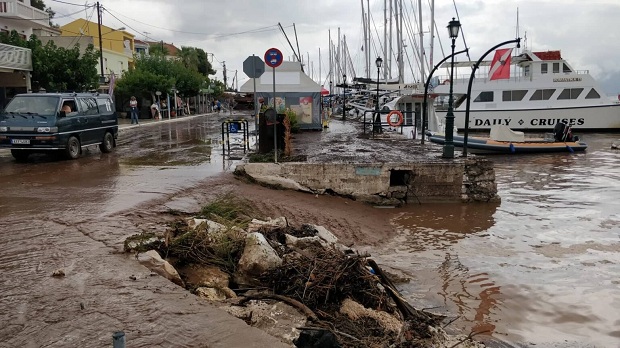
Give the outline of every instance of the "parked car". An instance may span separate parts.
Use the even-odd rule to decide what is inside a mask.
[[[16,95],[0,114],[0,148],[10,148],[14,158],[19,161],[26,160],[31,153],[58,153],[69,159],[75,159],[81,156],[83,146],[98,145],[101,151],[105,153],[111,152],[116,145],[116,140],[118,136],[118,119],[112,99],[108,94],[88,93],[32,93]]]

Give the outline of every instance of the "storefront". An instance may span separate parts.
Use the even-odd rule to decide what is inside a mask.
[[[31,50],[24,48],[4,44],[0,44],[0,108],[3,109],[16,94],[31,92],[31,84],[32,58]]]
[[[275,106],[278,113],[283,113],[286,108],[293,110],[298,115],[298,122],[300,129],[322,129],[321,114],[321,86],[301,71],[301,67],[299,62],[283,62],[280,66],[275,69]],[[254,79],[256,82],[256,94],[258,100],[263,100],[265,104],[274,105],[274,84],[273,69],[267,68],[260,78],[250,79],[240,87],[240,92],[245,93],[253,93],[254,89]]]

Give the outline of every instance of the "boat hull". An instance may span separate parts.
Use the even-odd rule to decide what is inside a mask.
[[[587,144],[578,141],[574,142],[548,142],[542,141],[520,142],[514,142],[496,141],[486,138],[472,137],[468,137],[467,146],[468,151],[472,153],[491,154],[525,154],[548,153],[568,152],[569,153],[586,151]],[[445,140],[444,135],[433,133],[428,133],[429,141],[439,144],[444,144]],[[455,147],[463,147],[464,137],[455,135],[453,141]]]
[[[571,126],[573,130],[588,131],[601,131],[620,130],[620,104],[580,107],[533,109],[493,110],[470,110],[469,125],[469,130],[488,130],[494,125],[505,125],[514,130],[531,131],[547,131],[555,126],[558,122],[563,122]],[[453,111],[455,116],[455,126],[460,130],[465,129],[465,110],[458,110]],[[446,112],[436,111],[438,117],[444,118]]]

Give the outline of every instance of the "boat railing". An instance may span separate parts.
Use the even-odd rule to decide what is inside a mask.
[[[489,80],[487,71],[478,71],[474,76],[476,83],[494,83],[502,81],[506,81],[505,79],[499,80]],[[471,74],[454,74],[454,85],[458,85],[463,84],[467,85]],[[527,76],[522,74],[511,72],[510,80],[516,82],[528,81],[532,80],[532,75]],[[437,77],[441,84],[448,84],[450,80],[448,75],[442,75]],[[576,70],[571,73],[581,75],[589,75],[589,70]],[[558,74],[561,75],[566,75],[564,74]]]

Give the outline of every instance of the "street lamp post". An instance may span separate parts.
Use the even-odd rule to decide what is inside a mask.
[[[382,132],[381,131],[381,121],[380,117],[379,100],[379,87],[380,69],[382,65],[383,61],[381,57],[377,57],[376,61],[375,61],[377,69],[377,93],[376,98],[375,109],[376,113],[373,128],[373,133],[377,132],[378,133]]]
[[[451,48],[452,52],[451,55],[450,78],[450,86],[449,93],[448,110],[446,115],[445,138],[442,158],[454,158],[454,152],[453,133],[454,123],[453,100],[453,87],[454,81],[453,77],[454,69],[454,57],[455,41],[458,36],[460,28],[460,22],[454,18],[448,24],[449,35],[452,41]]]
[[[347,78],[346,74],[343,74],[343,107],[342,105],[343,111],[343,121],[346,121],[346,78]]]
[[[329,85],[330,83],[330,88],[329,104],[330,106],[329,111],[329,115],[330,117],[333,109],[333,81],[330,80]]]

